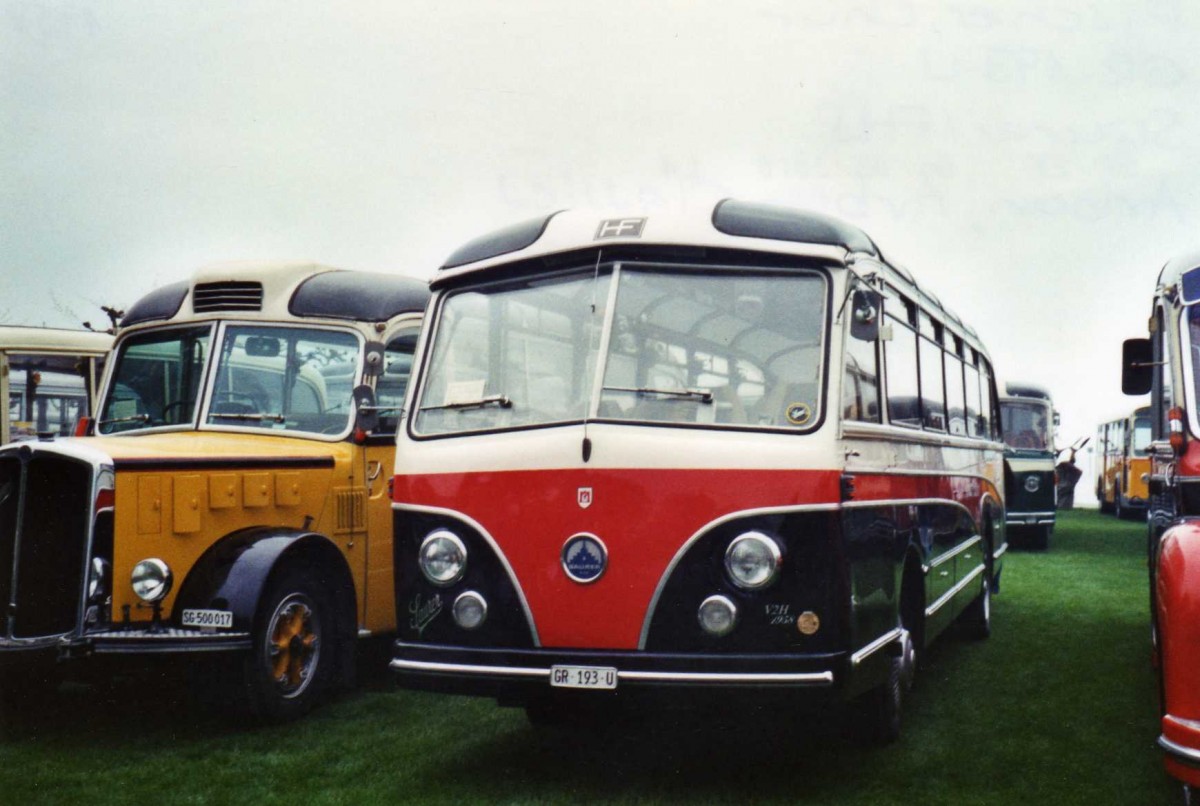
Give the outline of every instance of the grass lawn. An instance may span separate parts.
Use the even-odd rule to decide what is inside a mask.
[[[66,685],[55,698],[20,709],[0,726],[0,802],[106,804],[308,803],[629,802],[864,804],[1056,804],[1174,804],[1179,790],[1162,771],[1157,739],[1156,683],[1150,664],[1143,526],[1082,511],[1063,514],[1048,553],[1008,553],[1001,595],[994,600],[993,637],[978,644],[947,636],[934,648],[907,704],[903,736],[898,745],[862,750],[811,718],[776,708],[729,714],[671,713],[645,715],[603,730],[534,731],[520,712],[483,700],[397,691],[387,673],[371,672],[364,687],[291,726],[250,729],[232,726],[191,706],[186,689],[170,671],[100,686]]]

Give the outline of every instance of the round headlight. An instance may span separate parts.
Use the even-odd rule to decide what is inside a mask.
[[[711,635],[718,637],[723,636],[732,631],[737,621],[737,609],[733,602],[723,595],[713,595],[703,601],[698,610],[698,620],[702,629]]]
[[[755,531],[742,533],[731,542],[725,554],[725,566],[731,580],[736,585],[744,589],[759,589],[770,585],[776,578],[782,562],[782,556],[777,543],[765,534]]]
[[[1025,478],[1024,485],[1025,489],[1030,493],[1037,492],[1040,486],[1040,479],[1035,475],[1030,475]]]
[[[448,586],[460,580],[465,572],[466,560],[466,549],[461,540],[449,530],[439,529],[430,533],[421,544],[419,552],[419,565],[426,578],[435,585]]]
[[[455,600],[452,606],[452,613],[454,620],[458,626],[466,630],[473,630],[483,624],[487,616],[487,604],[483,597],[475,591],[466,591],[459,595]]]
[[[108,595],[111,576],[111,565],[103,558],[97,557],[92,559],[87,588],[87,598],[90,603],[95,603]]]
[[[160,601],[170,592],[173,582],[173,575],[167,564],[160,559],[150,558],[139,562],[134,567],[131,574],[131,585],[134,592],[139,598],[146,602],[152,603]]]

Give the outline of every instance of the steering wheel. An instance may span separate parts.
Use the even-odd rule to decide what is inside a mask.
[[[161,422],[166,423],[168,422],[168,413],[177,407],[181,407],[186,405],[190,405],[194,403],[194,399],[179,399],[166,404],[161,411],[160,418]]]

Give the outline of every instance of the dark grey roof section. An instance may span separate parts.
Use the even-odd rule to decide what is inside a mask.
[[[880,251],[868,235],[859,228],[825,215],[771,205],[725,199],[718,203],[713,212],[712,223],[717,230],[728,235],[840,246],[852,251],[868,253],[883,259]]]
[[[132,305],[121,320],[121,326],[125,327],[150,321],[170,319],[178,312],[189,290],[189,281],[180,281],[159,288],[144,296]]]
[[[527,220],[484,235],[474,239],[460,247],[447,258],[441,269],[448,269],[522,250],[534,244],[541,236],[556,212],[549,215]]]
[[[1014,397],[1021,397],[1043,399],[1049,401],[1051,396],[1048,390],[1041,386],[1029,383],[1021,382],[1013,382],[1009,381],[1006,385],[1007,396]]]
[[[358,321],[381,322],[403,313],[424,311],[430,295],[427,283],[411,278],[388,274],[351,271],[329,271],[311,277],[300,284],[289,302],[289,312],[296,316],[344,319]]]

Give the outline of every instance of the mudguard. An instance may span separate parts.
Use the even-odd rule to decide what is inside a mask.
[[[338,631],[348,636],[354,634],[357,621],[356,600],[352,578],[344,558],[329,539],[317,533],[270,527],[256,527],[231,534],[208,549],[196,563],[184,581],[175,605],[172,621],[177,625],[183,608],[226,610],[233,612],[233,631],[252,631],[259,602],[274,571],[289,562],[296,561],[315,571],[326,589],[331,591],[341,616]]]
[[[1168,529],[1162,536],[1158,558],[1156,580],[1156,607],[1163,703],[1162,735],[1158,743],[1167,751],[1166,766],[1169,773],[1190,784],[1200,786],[1200,519],[1189,519]]]

